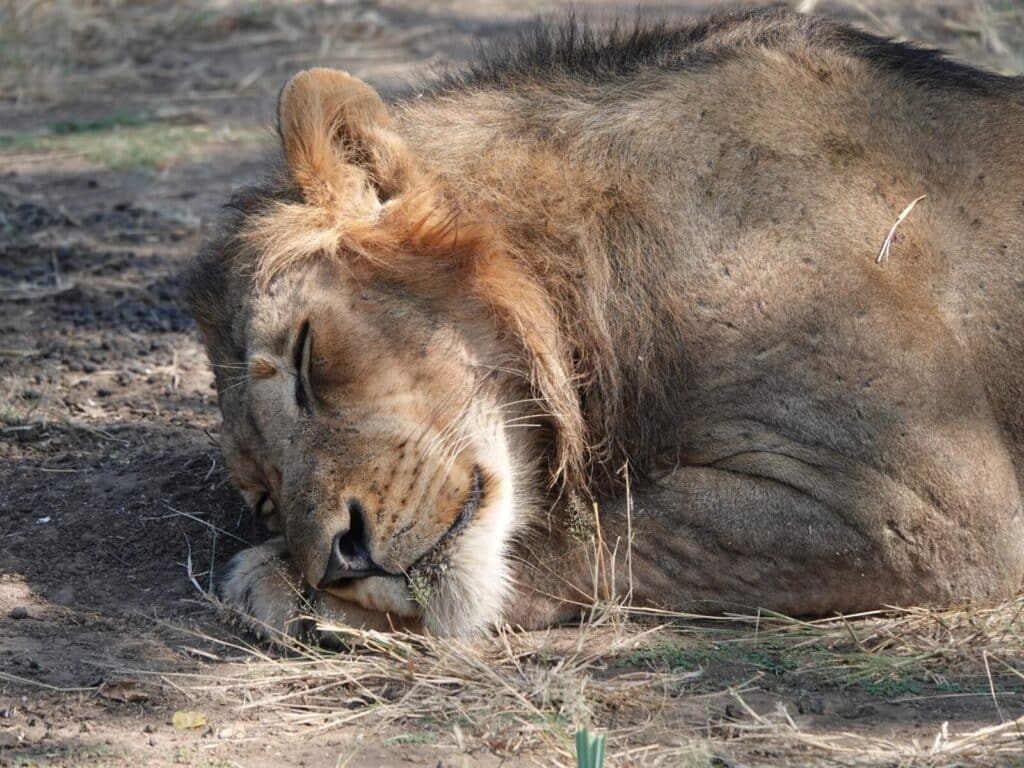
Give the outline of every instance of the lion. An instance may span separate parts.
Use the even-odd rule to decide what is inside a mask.
[[[1012,596],[1024,579],[1024,151],[1024,81],[955,64],[940,54],[781,9],[725,14],[691,26],[644,24],[600,33],[576,22],[547,28],[386,102],[371,86],[339,70],[312,69],[295,74],[279,96],[282,164],[270,181],[243,191],[229,206],[223,232],[194,263],[188,293],[215,376],[223,420],[222,447],[234,484],[276,537],[235,555],[220,586],[223,599],[269,639],[315,633],[312,615],[355,626],[467,637],[502,623],[529,629],[575,621],[596,602],[612,600],[677,612],[747,607],[814,617],[894,605],[946,605]]]

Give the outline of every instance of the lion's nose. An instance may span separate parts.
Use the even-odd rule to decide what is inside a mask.
[[[348,504],[349,520],[349,527],[340,531],[334,536],[324,575],[317,588],[322,589],[342,581],[376,575],[388,575],[385,571],[373,561],[368,548],[365,520],[365,513],[361,504],[356,500],[350,500]]]

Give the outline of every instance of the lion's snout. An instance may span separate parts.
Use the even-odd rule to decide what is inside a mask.
[[[333,536],[324,574],[317,585],[317,589],[325,589],[345,581],[373,576],[390,575],[373,560],[370,552],[365,517],[366,513],[360,501],[356,499],[348,499],[345,505],[347,509],[349,522]]]
[[[408,569],[417,563],[411,563],[399,573],[390,572],[374,560],[371,554],[366,521],[366,512],[359,500],[350,497],[345,504],[349,522],[333,536],[324,574],[317,585],[318,589],[337,587],[353,580],[373,576],[388,576],[403,577]],[[468,492],[454,521],[440,536],[428,552],[420,556],[419,560],[453,540],[473,521],[484,496],[484,477],[479,465],[473,465]]]
[[[400,591],[406,587],[408,575],[422,559],[441,549],[448,554],[467,528],[472,527],[487,493],[488,473],[469,455],[446,462],[423,451],[413,455],[396,451],[390,458],[378,453],[355,466],[339,466],[337,459],[325,455],[309,475],[292,477],[293,502],[286,507],[286,534],[295,563],[303,572],[309,584],[348,599],[375,590],[370,587],[391,581],[388,590]]]

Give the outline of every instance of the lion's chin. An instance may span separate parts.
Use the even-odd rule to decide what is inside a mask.
[[[388,616],[421,621],[425,629],[434,635],[467,637],[499,621],[508,588],[508,570],[502,557],[493,558],[486,554],[458,546],[443,567],[428,578],[413,576],[408,583],[401,577],[370,577],[346,584],[325,588],[323,592],[366,611]]]
[[[511,586],[510,572],[504,552],[511,524],[506,510],[492,509],[490,514],[466,528],[448,550],[442,563],[425,570],[414,569],[408,580],[398,577],[369,577],[341,585],[329,587],[323,591],[368,611],[419,620],[430,633],[441,636],[468,637],[497,624],[501,619]]]
[[[421,608],[410,598],[408,586],[403,578],[387,576],[371,576],[340,585],[327,587],[324,591],[340,599],[353,603],[366,610],[384,614],[413,618],[420,618]]]

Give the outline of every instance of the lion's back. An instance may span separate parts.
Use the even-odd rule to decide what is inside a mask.
[[[596,418],[621,446],[607,461],[643,456],[642,434],[668,445],[686,436],[678,405],[693,381],[696,360],[718,360],[738,378],[763,376],[755,356],[764,350],[762,327],[790,317],[790,334],[807,342],[791,349],[790,370],[801,356],[814,357],[814,325],[838,314],[863,317],[865,304],[898,300],[921,322],[945,329],[954,345],[995,362],[984,383],[994,410],[1013,425],[1015,455],[1024,463],[1024,414],[1014,381],[1024,354],[1024,324],[1015,277],[1024,254],[1024,218],[1015,195],[1024,173],[1024,82],[958,64],[933,51],[883,40],[836,23],[777,10],[722,15],[692,26],[638,25],[601,35],[578,25],[545,28],[444,79],[398,107],[398,118],[460,209],[498,224],[513,249],[549,280],[562,307],[588,307],[583,314],[566,309],[578,345],[599,349],[597,366],[618,375],[583,370],[586,380],[603,379],[589,399]],[[919,203],[901,221],[886,262],[878,255],[896,218],[916,199]]]

